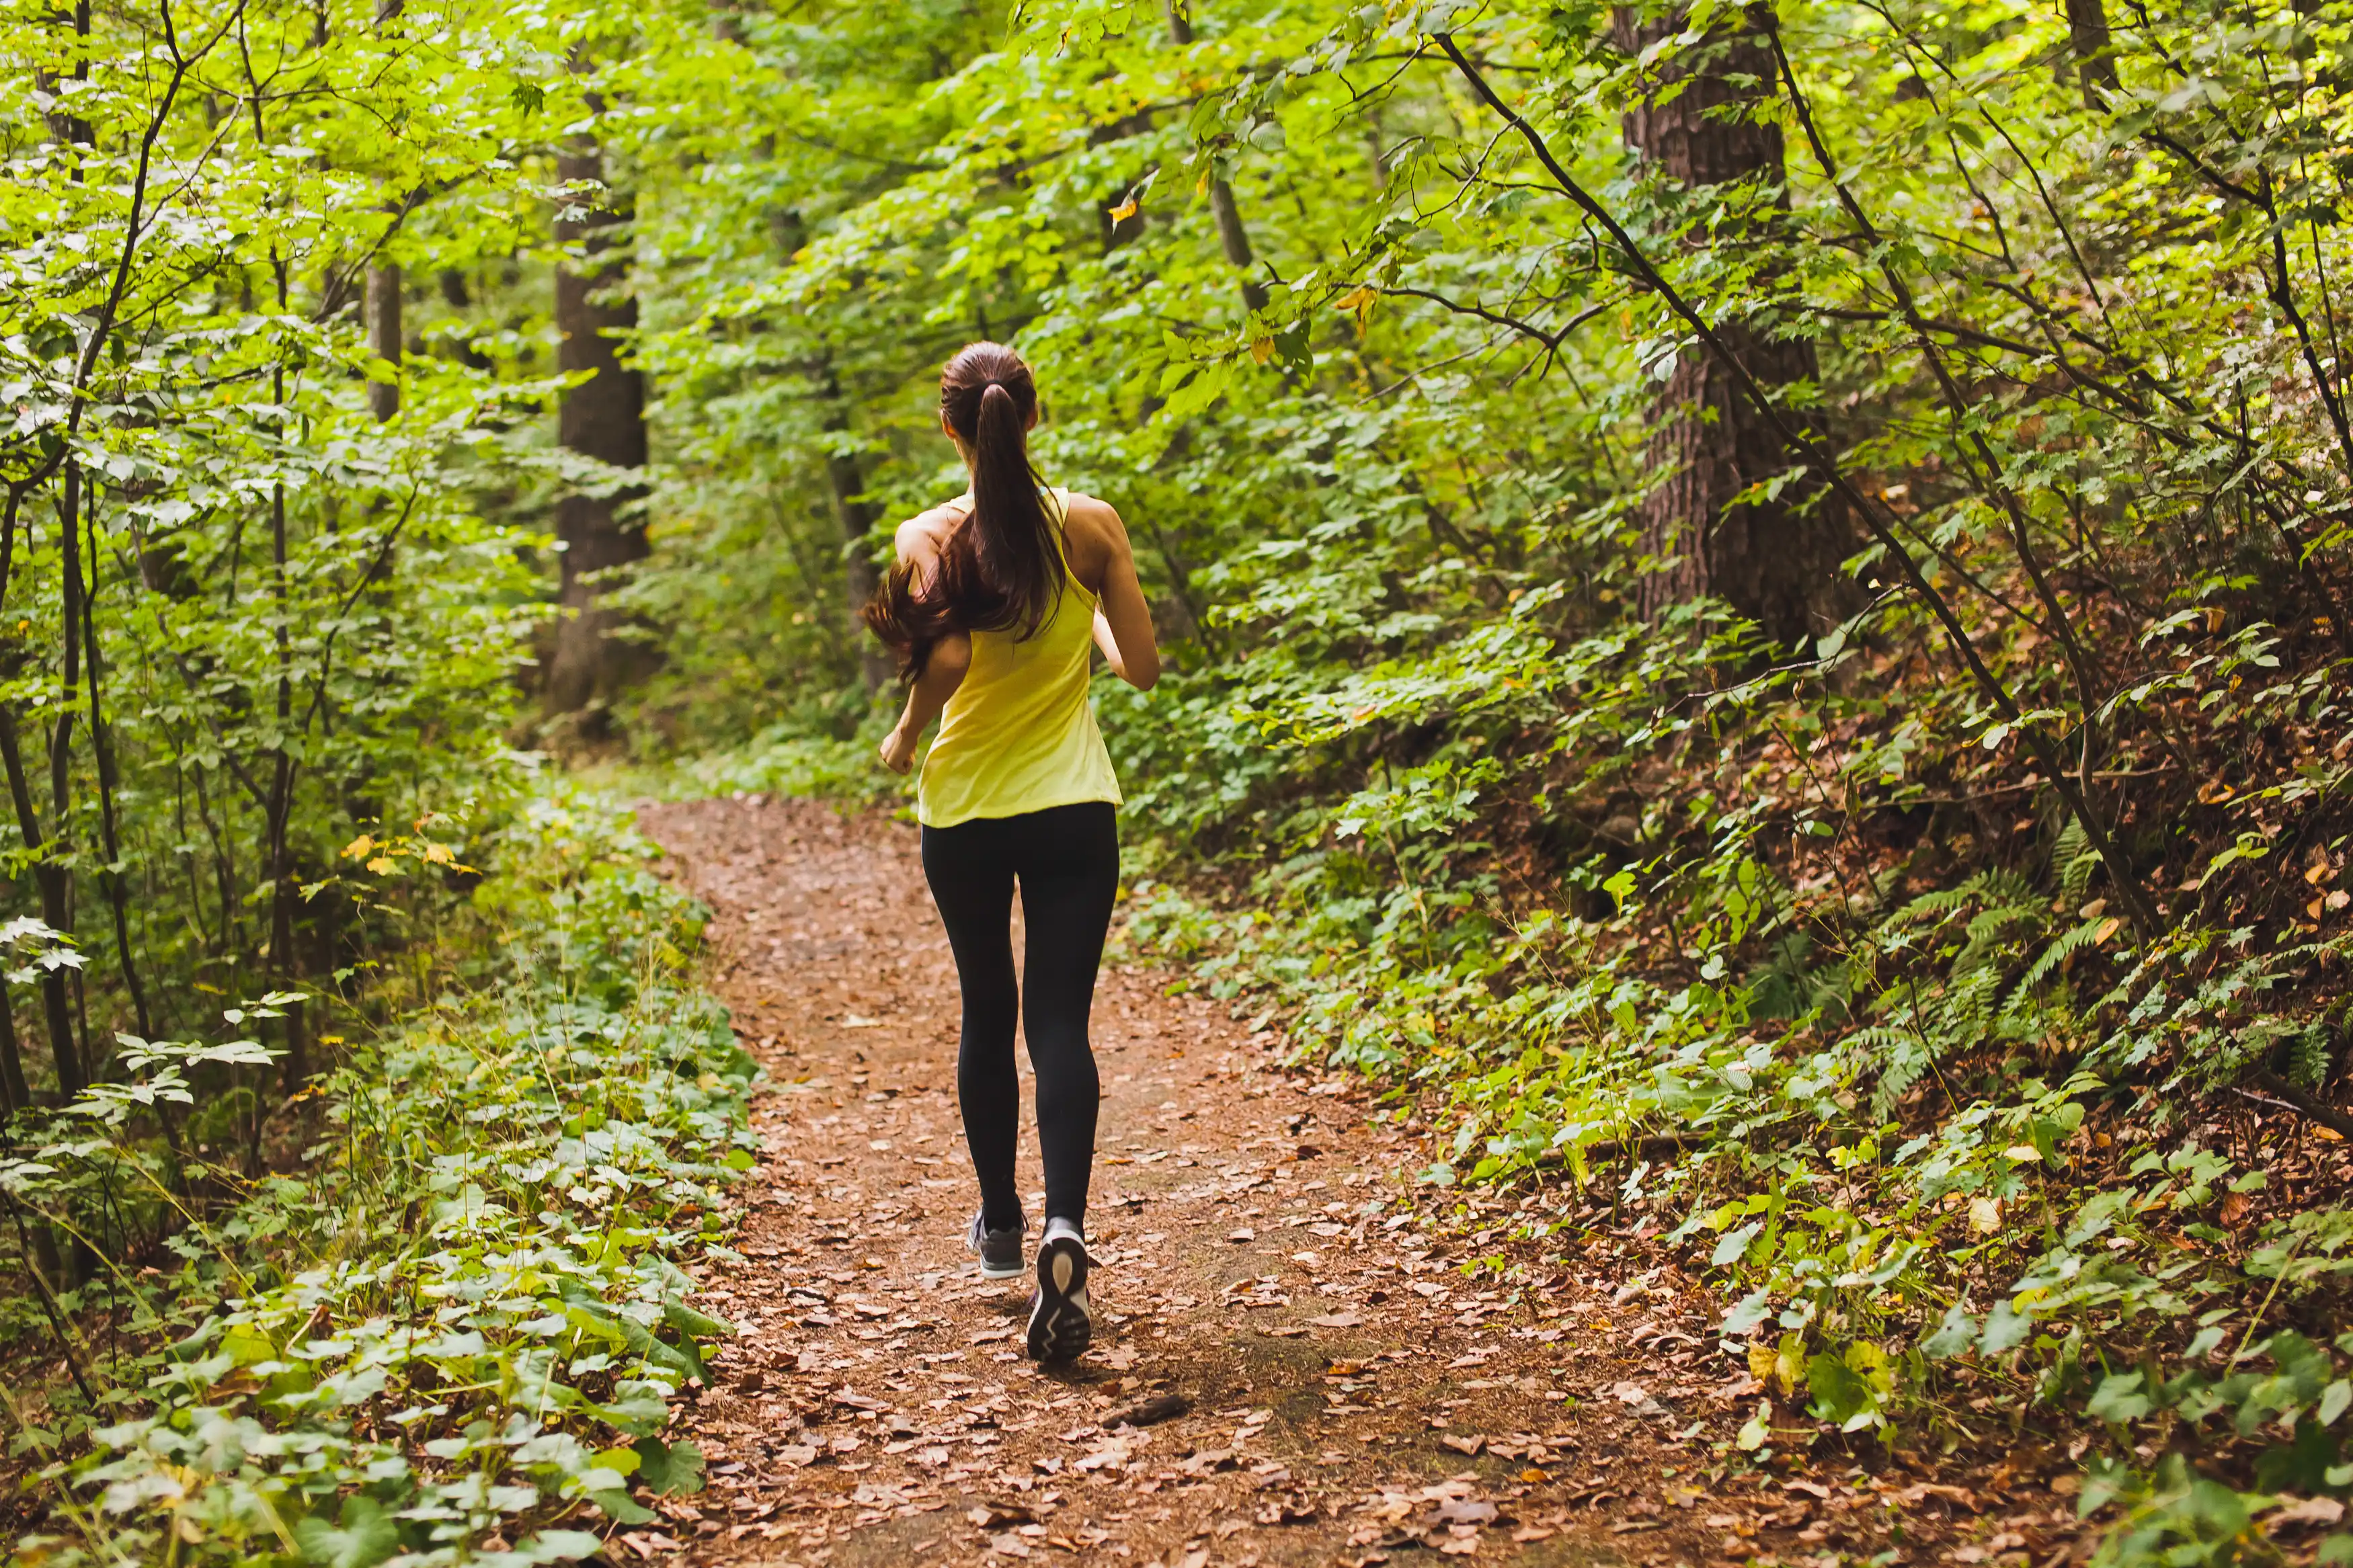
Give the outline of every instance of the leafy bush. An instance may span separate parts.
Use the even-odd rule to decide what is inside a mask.
[[[701,1455],[663,1436],[672,1398],[702,1371],[700,1344],[729,1328],[687,1306],[681,1265],[720,1241],[724,1184],[752,1162],[742,1102],[754,1068],[690,968],[701,913],[644,868],[650,852],[615,807],[591,795],[545,784],[525,795],[480,847],[490,866],[447,952],[501,952],[501,971],[448,980],[437,1000],[359,1045],[313,1088],[296,1167],[245,1182],[235,1170],[170,1171],[152,1123],[116,1113],[125,1101],[186,1100],[174,1066],[222,1047],[155,1047],[132,1078],[47,1120],[29,1149],[0,1164],[11,1209],[58,1217],[94,1169],[142,1178],[149,1198],[179,1215],[160,1269],[123,1269],[58,1303],[65,1349],[80,1385],[11,1394],[15,1452],[34,1461],[52,1505],[47,1535],[22,1543],[28,1561],[242,1563],[283,1552],[322,1564],[536,1563],[585,1558],[600,1543],[582,1524],[649,1517],[630,1492],[697,1489]],[[202,1210],[185,1201],[187,1182],[235,1184],[234,1205]],[[111,1310],[118,1326],[102,1358],[70,1324]]]

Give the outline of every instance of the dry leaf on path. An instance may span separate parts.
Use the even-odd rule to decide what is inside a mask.
[[[1127,1426],[1141,1427],[1183,1415],[1191,1408],[1191,1401],[1182,1394],[1169,1394],[1156,1396],[1115,1411],[1104,1419],[1105,1427]]]

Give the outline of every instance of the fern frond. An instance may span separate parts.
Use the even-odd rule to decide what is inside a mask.
[[[1994,873],[1981,872],[1954,887],[1920,894],[1889,918],[1890,925],[1902,925],[1943,919],[1968,906],[1978,898]]]
[[[2021,976],[2012,990],[2010,1006],[2014,1009],[2071,954],[2091,944],[2096,937],[2102,921],[2087,921],[2065,932],[2050,943]]]
[[[2060,885],[2063,895],[2071,900],[2080,898],[2087,889],[2092,872],[2098,866],[2098,856],[2091,851],[2088,835],[2080,820],[2071,816],[2060,833],[2053,847],[2052,862],[2060,871]]]

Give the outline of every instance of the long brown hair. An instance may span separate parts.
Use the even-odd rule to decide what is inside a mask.
[[[1031,370],[1012,349],[987,341],[968,345],[944,366],[939,404],[944,422],[971,453],[974,510],[944,541],[930,581],[918,586],[913,562],[895,565],[862,612],[864,623],[899,654],[903,682],[920,678],[937,642],[955,632],[1013,631],[1018,639],[1035,635],[1060,594],[1066,569],[1027,448],[1027,431],[1037,405]]]

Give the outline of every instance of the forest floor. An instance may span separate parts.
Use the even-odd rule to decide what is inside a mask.
[[[950,955],[922,878],[914,830],[886,816],[757,797],[647,806],[640,824],[671,855],[673,874],[712,906],[712,981],[768,1077],[752,1113],[765,1158],[741,1186],[740,1263],[702,1269],[702,1307],[741,1325],[682,1423],[709,1458],[709,1486],[619,1538],[615,1561],[670,1556],[709,1564],[1078,1563],[1165,1568],[1429,1561],[1419,1551],[1530,1565],[1926,1563],[2060,1564],[2089,1555],[2066,1492],[2074,1468],[2046,1448],[1941,1459],[1816,1436],[1810,1419],[1775,1440],[1792,1456],[1760,1467],[1730,1447],[1762,1390],[1713,1343],[1714,1303],[1635,1237],[1598,1230],[1535,1244],[1498,1239],[1544,1194],[1482,1195],[1444,1222],[1412,1206],[1466,1201],[1410,1182],[1436,1154],[1423,1134],[1376,1118],[1364,1084],[1282,1068],[1281,1044],[1157,969],[1113,961],[1097,994],[1093,1037],[1105,1087],[1090,1237],[1099,1327],[1094,1348],[1071,1369],[1041,1371],[1020,1354],[1026,1281],[984,1281],[963,1243],[975,1197],[954,1092],[958,996]],[[1025,1114],[1024,1189],[1036,1214],[1034,1145]]]

